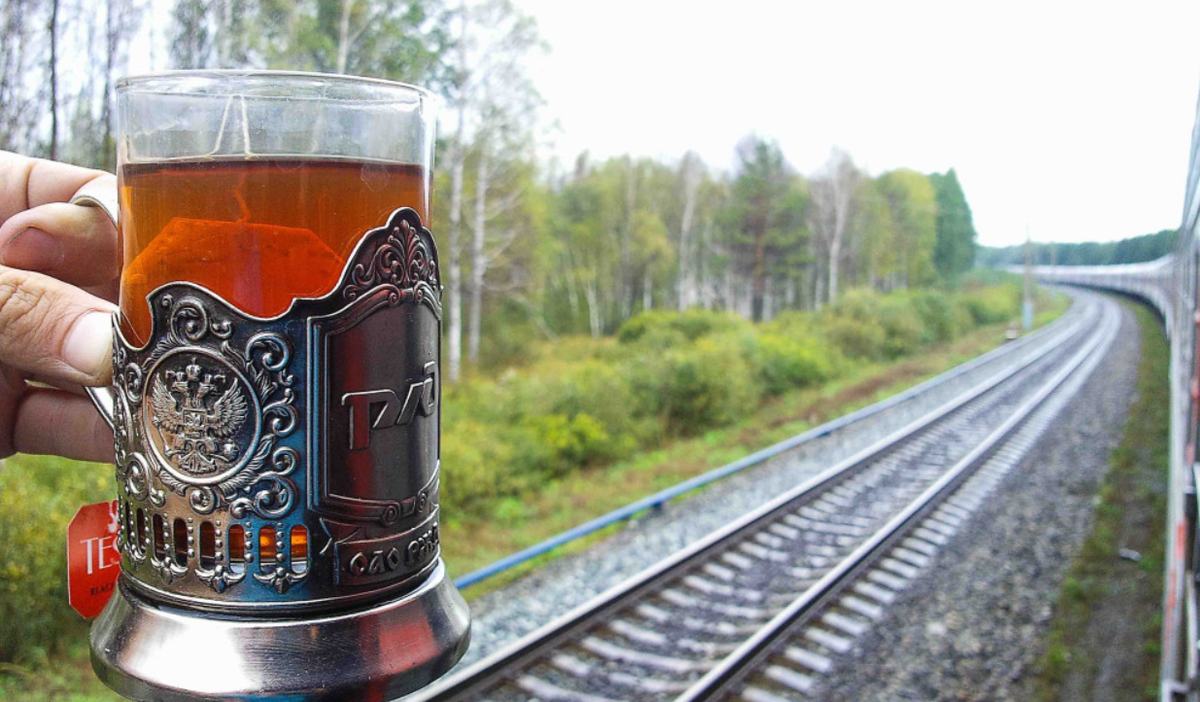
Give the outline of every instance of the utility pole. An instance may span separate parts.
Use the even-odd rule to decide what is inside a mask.
[[[1024,277],[1023,318],[1023,329],[1027,332],[1031,330],[1033,326],[1034,315],[1033,292],[1032,257],[1032,246],[1029,234],[1028,224],[1026,230]]]

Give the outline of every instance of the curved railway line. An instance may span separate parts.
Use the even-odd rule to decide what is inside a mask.
[[[740,700],[770,702],[803,698],[884,612],[896,593],[921,574],[941,546],[965,525],[993,485],[1014,465],[1058,409],[1050,399],[1070,380],[1086,374],[1114,338],[1119,324],[1119,309],[1113,301],[1085,294],[1073,312],[1039,336],[1037,348],[947,403],[698,542],[489,657],[410,698],[426,702],[454,700],[600,702],[620,700]]]

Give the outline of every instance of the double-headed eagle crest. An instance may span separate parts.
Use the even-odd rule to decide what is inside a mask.
[[[240,458],[240,449],[233,439],[247,417],[249,406],[237,380],[220,373],[206,373],[193,358],[183,371],[168,370],[154,377],[152,388],[152,407],[151,422],[162,435],[164,455],[185,473],[200,477],[224,470]]]

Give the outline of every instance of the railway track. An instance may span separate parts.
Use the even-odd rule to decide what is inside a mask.
[[[741,699],[750,702],[777,702],[802,697],[881,615],[894,596],[931,563],[931,558],[966,521],[985,493],[1022,454],[1030,434],[1048,422],[1046,400],[1113,338],[1119,318],[1115,304],[1088,295],[1077,321],[1050,337],[1038,351],[916,421],[668,559],[490,657],[410,698],[424,702],[455,700],[601,702],[620,700],[696,700]]]

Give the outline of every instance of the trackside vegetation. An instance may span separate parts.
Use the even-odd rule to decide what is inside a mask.
[[[487,378],[472,379],[445,390],[443,412],[443,502],[446,512],[466,519],[486,517],[502,502],[536,491],[547,481],[621,459],[674,438],[699,435],[753,413],[765,402],[792,390],[814,387],[845,376],[862,364],[901,359],[933,344],[947,342],[976,327],[1012,320],[1020,305],[1020,289],[1013,283],[990,286],[965,285],[955,292],[928,290],[881,294],[862,289],[847,291],[837,303],[818,312],[786,312],[767,323],[753,324],[734,314],[699,309],[682,312],[653,311],[634,316],[622,325],[613,339],[571,338],[543,346],[539,361]]]
[[[1158,319],[1143,305],[1132,305],[1141,331],[1141,354],[1137,382],[1137,398],[1130,409],[1119,446],[1111,454],[1108,472],[1101,482],[1092,531],[1069,570],[1057,600],[1049,634],[1029,698],[1038,702],[1108,699],[1156,701],[1158,697],[1165,522],[1169,448],[1169,361],[1169,348]],[[1139,553],[1136,562],[1120,557],[1123,548]]]

